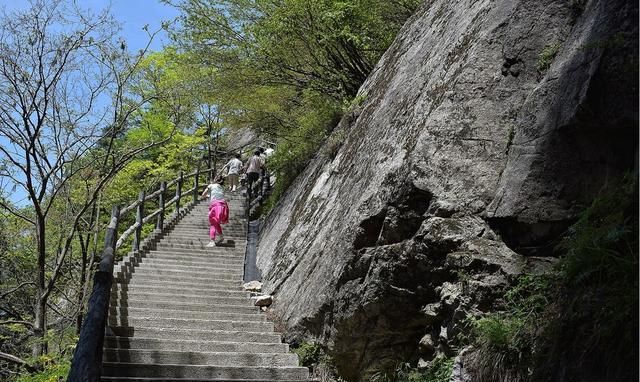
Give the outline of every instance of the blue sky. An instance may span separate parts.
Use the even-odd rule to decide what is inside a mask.
[[[111,13],[121,26],[120,36],[126,41],[128,49],[132,52],[136,52],[144,47],[148,40],[148,35],[142,28],[148,23],[150,32],[160,28],[162,22],[174,20],[180,13],[174,8],[163,4],[158,0],[76,0],[82,8],[94,10],[96,13],[110,7]],[[3,10],[9,12],[29,7],[29,0],[0,0],[0,15]],[[12,202],[18,205],[24,205],[29,203],[23,188],[18,187],[7,195]],[[165,31],[161,31],[149,48],[153,51],[158,51],[170,41]],[[6,138],[0,138],[0,145],[8,145]],[[4,182],[0,178],[0,184],[4,185]]]
[[[80,7],[92,9],[98,11],[110,7],[113,15],[118,22],[122,24],[122,36],[127,42],[128,47],[134,52],[144,47],[147,40],[146,34],[142,29],[145,24],[149,24],[149,30],[152,31],[159,28],[162,21],[166,21],[174,19],[180,13],[174,8],[163,4],[158,0],[79,0]],[[27,0],[0,0],[0,9],[4,8],[8,11],[25,7],[29,4]],[[155,40],[151,46],[152,50],[161,50],[163,45],[168,44],[168,39],[164,30],[157,40]]]

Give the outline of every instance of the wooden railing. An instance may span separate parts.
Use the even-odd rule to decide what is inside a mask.
[[[247,186],[247,215],[250,215],[251,213],[257,206],[262,205],[267,198],[271,194],[272,186],[272,178],[269,172],[265,170],[260,176],[258,180],[253,183],[251,189]]]
[[[147,195],[142,191],[135,202],[123,208],[116,206],[112,208],[111,219],[106,231],[104,249],[102,253],[100,265],[94,276],[94,285],[88,304],[88,309],[73,358],[71,369],[67,381],[99,381],[101,373],[102,355],[105,329],[107,322],[116,251],[123,246],[128,238],[133,234],[132,251],[135,255],[142,249],[142,227],[156,218],[155,229],[156,234],[165,227],[165,214],[171,206],[175,204],[174,218],[178,218],[184,210],[182,204],[191,194],[193,203],[197,202],[199,196],[201,175],[211,176],[216,169],[210,168],[203,171],[198,168],[195,172],[185,175],[181,172],[178,178],[168,182],[161,182],[159,189]],[[135,223],[128,228],[117,238],[118,226],[125,215],[136,210]],[[145,203],[157,199],[158,208],[145,216]],[[165,193],[175,185],[175,197],[165,202]],[[193,178],[193,186],[189,190],[183,191],[184,182]]]

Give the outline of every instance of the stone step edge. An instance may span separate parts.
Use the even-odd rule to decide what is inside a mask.
[[[156,341],[172,343],[197,344],[205,343],[208,344],[231,345],[234,344],[242,345],[240,344],[253,345],[283,345],[287,350],[290,346],[286,343],[268,343],[244,342],[231,341],[209,340],[204,340],[200,339],[196,340],[170,339],[163,339],[148,337],[130,337],[114,335],[105,335],[105,341],[109,340],[113,340],[117,341],[121,340],[126,341]]]
[[[198,333],[207,334],[232,334],[263,335],[267,335],[271,337],[277,337],[281,340],[281,333],[274,331],[262,331],[254,332],[256,331],[238,330],[226,330],[218,329],[202,330],[198,329],[184,328],[182,332],[194,334],[200,334]],[[174,332],[173,328],[144,327],[143,327],[137,327],[150,333],[162,333],[168,331]],[[132,328],[127,326],[109,325],[109,327],[118,329],[127,329]],[[111,337],[136,338],[132,336],[124,336],[116,334],[108,336]],[[227,342],[226,340],[221,342]]]
[[[214,382],[218,381],[231,382],[322,382],[318,379],[231,379],[227,378],[221,379],[200,379],[182,378],[160,377],[121,377],[101,376],[101,381],[138,382],[145,382],[149,381],[158,382]]]
[[[118,348],[109,348],[105,347],[104,350],[123,352],[157,353],[161,352],[165,354],[201,354],[215,356],[213,355],[224,356],[257,356],[255,355],[264,356],[285,356],[292,358],[297,357],[295,353],[283,352],[264,352],[260,353],[240,352],[217,352],[195,351],[168,350],[148,349],[140,349]],[[205,366],[224,366],[226,365],[206,364]],[[200,364],[191,364],[195,366]]]

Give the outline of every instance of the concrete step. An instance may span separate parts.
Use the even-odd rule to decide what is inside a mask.
[[[168,237],[157,242],[164,241],[183,242],[187,242],[192,240],[205,241],[207,245],[210,241],[209,234],[201,235],[180,234]],[[228,235],[224,234],[224,241],[219,245],[223,248],[235,248],[240,251],[244,251],[247,244],[246,237],[238,238],[229,237]],[[188,243],[182,243],[185,244],[190,244]]]
[[[244,260],[242,256],[227,256],[223,257],[219,256],[214,257],[210,256],[199,256],[195,257],[189,256],[178,256],[174,253],[164,253],[169,256],[158,256],[158,251],[153,251],[143,255],[143,256],[139,261],[142,263],[148,263],[163,264],[170,267],[172,264],[200,266],[204,266],[213,264],[220,265],[244,265]]]
[[[193,246],[170,243],[159,243],[154,251],[165,252],[172,252],[178,254],[199,254],[222,255],[234,255],[239,258],[244,258],[245,251],[244,247],[240,248],[225,246],[225,244],[219,245],[212,247],[197,248]]]
[[[171,232],[175,232],[177,230],[198,230],[196,231],[204,230],[209,231],[210,227],[208,223],[201,223],[203,224],[197,223],[178,223]],[[240,233],[242,234],[246,233],[246,227],[240,226],[222,225],[223,232],[227,231],[232,232]]]
[[[133,307],[110,307],[109,314],[114,317],[148,317],[171,318],[178,318],[200,320],[219,320],[242,321],[262,322],[266,321],[266,316],[257,312],[251,313],[239,313],[217,312],[192,312],[181,310],[159,309],[149,309]]]
[[[161,302],[170,301],[176,303],[187,303],[212,304],[235,305],[242,306],[244,305],[251,306],[252,302],[249,298],[241,297],[205,297],[197,296],[172,294],[130,293],[125,296],[117,295],[111,295],[111,301],[124,304],[119,306],[136,306],[130,302],[136,301]]]
[[[229,272],[234,273],[239,271],[242,272],[244,264],[239,262],[235,264],[225,264],[223,263],[219,264],[213,261],[208,263],[195,265],[182,263],[167,263],[157,262],[150,260],[145,260],[134,265],[130,265],[125,263],[114,266],[114,272],[118,272],[122,269],[136,270],[139,269],[150,269],[155,268],[163,270],[178,270],[203,273],[212,273],[228,271]]]
[[[172,340],[152,338],[130,337],[111,337],[107,336],[105,339],[105,348],[138,349],[168,350],[181,351],[225,352],[262,353],[275,353],[288,352],[289,349],[287,344],[277,343],[261,343],[239,342],[212,341],[190,340]]]
[[[296,379],[295,380],[289,379],[231,379],[204,379],[182,378],[153,377],[149,378],[143,377],[101,377],[101,381],[136,382],[151,382],[149,381],[158,382],[219,382],[223,381],[230,382],[298,382],[311,381],[318,382],[321,380],[311,379],[302,379],[304,380]]]
[[[231,380],[227,379],[222,380],[218,379],[194,379],[178,378],[154,377],[150,378],[140,377],[101,377],[100,381],[136,382],[146,382],[150,381],[157,382],[218,382],[222,381],[231,382],[292,382],[313,381],[317,382],[320,380],[310,379],[301,380],[281,379],[235,379]]]
[[[112,302],[113,309],[131,308],[161,310],[184,310],[186,315],[189,312],[216,312],[239,313],[244,313],[249,314],[259,312],[259,308],[248,304],[235,305],[233,304],[218,304],[214,305],[208,304],[183,302],[169,301],[153,301],[132,299],[130,300],[117,300]]]
[[[132,292],[155,293],[182,294],[186,293],[192,295],[206,296],[215,295],[224,295],[240,297],[245,297],[249,294],[241,288],[237,286],[231,287],[222,287],[216,286],[207,288],[203,286],[186,288],[180,287],[168,286],[162,283],[158,283],[157,285],[148,285],[140,284],[136,285],[124,284],[113,284],[112,293],[123,293]]]
[[[266,332],[273,332],[274,326],[272,322],[238,321],[214,320],[201,320],[173,318],[141,317],[124,317],[114,316],[108,318],[108,324],[118,326],[124,327],[128,326],[137,329],[141,327],[163,328],[188,329],[212,330],[233,331]]]
[[[159,242],[171,242],[181,244],[191,245],[198,246],[205,246],[210,243],[210,239],[208,235],[204,236],[191,237],[187,236],[172,236],[161,239]],[[244,239],[241,244],[236,240],[228,240],[225,236],[224,247],[232,247],[244,249],[246,245],[246,241]]]
[[[175,229],[163,236],[163,238],[167,237],[180,236],[187,236],[204,237],[209,238],[209,228],[184,228],[176,227]],[[246,234],[240,231],[236,231],[226,230],[223,227],[223,234],[231,239],[236,241],[241,240],[246,240]]]
[[[174,230],[171,231],[172,233],[177,231],[188,230],[193,230],[197,231],[206,230],[207,234],[209,231],[209,224],[181,224],[174,227]],[[237,234],[241,236],[246,234],[246,228],[242,227],[238,227],[223,225],[222,228],[223,233],[227,232],[231,232]]]
[[[109,362],[119,362],[153,364],[163,364],[232,366],[242,365],[245,367],[290,367],[298,365],[298,359],[295,354],[283,353],[245,353],[223,352],[189,352],[165,350],[125,349],[112,349],[106,348],[103,354],[103,360]]]
[[[236,251],[222,251],[214,252],[207,250],[187,250],[180,248],[175,249],[157,249],[145,254],[145,257],[150,258],[158,258],[185,261],[191,260],[203,262],[208,262],[220,260],[231,260],[244,262],[244,253],[240,253]]]
[[[181,278],[174,279],[170,278],[162,278],[162,279],[152,275],[136,274],[135,277],[119,277],[116,282],[119,284],[124,284],[132,286],[143,285],[157,287],[164,285],[172,287],[184,287],[186,288],[193,287],[230,288],[242,286],[242,281],[238,280],[212,280],[204,283],[199,280],[196,281],[188,280]]]
[[[281,343],[281,338],[279,334],[274,332],[257,332],[241,331],[219,330],[208,330],[186,329],[176,330],[173,328],[161,328],[135,327],[109,326],[115,336],[124,337],[132,337],[135,333],[135,337],[148,338],[152,338],[160,340],[175,340],[192,339],[196,338],[200,341],[235,342],[266,343]]]
[[[286,379],[301,380],[308,380],[308,369],[300,367],[282,367],[278,368],[270,367],[242,367],[195,365],[153,364],[103,362],[103,375],[117,377],[163,377],[178,378],[186,376],[193,379],[204,378],[212,380],[253,380],[257,379],[276,380]]]
[[[174,277],[196,280],[194,279],[203,280],[211,280],[215,279],[220,280],[242,280],[242,271],[233,271],[233,272],[226,270],[222,271],[210,272],[203,271],[199,272],[169,269],[145,267],[138,267],[130,271],[131,275],[141,274],[150,275],[154,275],[162,278],[165,277],[176,278]],[[124,272],[117,271],[118,275]]]
[[[181,299],[200,299],[204,302],[205,301],[223,298],[231,298],[239,300],[246,300],[250,297],[249,293],[240,291],[241,292],[219,291],[209,291],[209,293],[200,293],[189,290],[185,290],[182,292],[176,291],[164,290],[157,288],[132,288],[128,290],[122,290],[112,291],[112,296],[123,299],[130,298],[145,298],[149,296],[160,296],[163,298],[175,298],[175,301],[186,301]]]
[[[206,238],[208,239],[197,242],[199,241],[193,241],[181,239],[164,239],[158,242],[155,247],[156,249],[169,248],[177,248],[192,249],[205,250],[210,251],[214,249],[222,249],[225,251],[235,251],[240,254],[244,254],[245,250],[245,246],[236,246],[235,244],[231,244],[227,242],[226,237],[224,242],[218,244],[214,247],[207,247],[211,239]]]
[[[207,215],[203,216],[200,215],[192,218],[190,217],[182,219],[182,220],[176,224],[192,224],[203,225],[208,227],[210,223]],[[231,214],[229,217],[228,223],[224,224],[223,223],[223,227],[231,226],[232,227],[244,227],[244,221],[243,216],[239,216],[239,214]]]
[[[189,228],[177,228],[161,238],[163,239],[176,237],[179,238],[192,238],[210,239],[209,229],[202,229],[191,227]],[[247,237],[247,233],[243,231],[237,230],[232,230],[223,228],[222,232],[226,240],[230,241],[232,245],[236,245],[239,241],[246,241]]]

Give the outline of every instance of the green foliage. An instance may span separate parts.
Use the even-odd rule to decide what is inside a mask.
[[[529,380],[532,369],[541,374],[567,363],[578,369],[588,366],[606,374],[609,380],[618,380],[629,373],[628,365],[637,355],[638,259],[638,185],[636,177],[626,177],[623,181],[604,190],[582,214],[558,248],[566,253],[554,270],[544,275],[524,275],[505,295],[505,310],[476,319],[470,319],[476,351],[473,368],[480,374],[475,377],[480,381],[494,380],[496,376],[508,376],[512,380]]]
[[[343,104],[343,111],[346,113],[353,111],[354,109],[358,108],[363,105],[363,103],[366,101],[368,94],[365,92],[361,93],[356,96],[350,101],[345,100]]]
[[[38,364],[42,365],[43,369],[42,371],[35,373],[18,377],[16,382],[57,382],[63,380],[65,380],[69,372],[71,364],[70,360],[60,359],[56,359],[49,356],[43,356],[38,360]]]
[[[501,351],[512,352],[518,356],[529,351],[532,338],[525,338],[525,334],[533,332],[542,315],[553,297],[554,285],[558,276],[554,273],[542,275],[526,274],[520,277],[514,286],[505,293],[505,311],[487,315],[478,319],[471,319],[476,342],[482,345],[489,346]]]
[[[561,270],[567,288],[571,290],[590,290],[596,295],[590,298],[596,308],[591,316],[595,324],[600,327],[599,334],[619,344],[631,341],[628,336],[617,341],[613,339],[614,333],[623,328],[630,332],[637,330],[638,304],[638,292],[639,288],[638,273],[639,264],[638,257],[638,182],[636,176],[628,176],[619,183],[602,192],[584,212],[560,247],[567,251],[561,262]],[[575,306],[576,313],[581,311],[581,306]],[[634,346],[631,342],[626,346]]]
[[[335,125],[344,110],[360,104],[366,95],[356,97],[357,91],[405,21],[420,4],[420,0],[370,0],[358,1],[324,0],[320,1],[294,0],[284,2],[277,0],[248,1],[244,0],[180,0],[175,2],[182,11],[180,28],[172,31],[174,40],[182,52],[183,64],[194,70],[212,68],[200,80],[212,102],[219,106],[221,120],[227,128],[250,127],[262,137],[276,142],[279,146],[267,165],[278,177],[275,193],[266,209],[273,205],[313,156]]]
[[[308,343],[304,342],[298,347],[291,350],[298,355],[299,359],[300,365],[307,367],[309,367],[319,362],[324,353],[322,348],[319,344],[313,343]]]
[[[402,363],[398,364],[394,371],[390,373],[386,372],[380,372],[375,374],[370,378],[370,382],[447,382],[450,380],[453,367],[454,358],[441,356],[434,359],[426,370],[420,370],[411,367],[411,365],[407,363]]]
[[[539,55],[538,58],[537,67],[538,71],[542,72],[547,70],[551,65],[560,48],[561,44],[557,42],[546,46]]]

